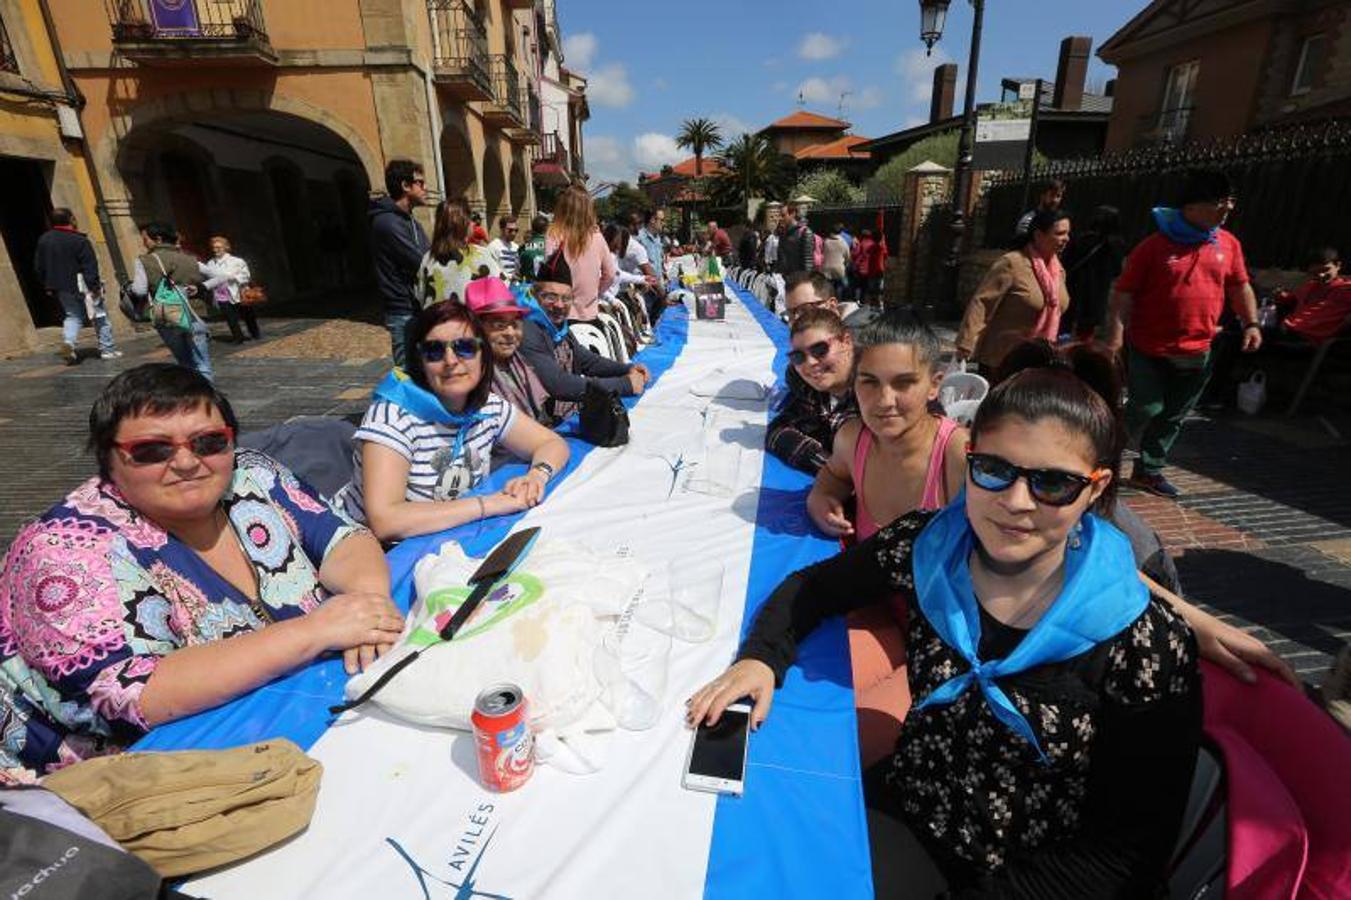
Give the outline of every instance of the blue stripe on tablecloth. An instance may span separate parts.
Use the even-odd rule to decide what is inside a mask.
[[[871,869],[861,785],[856,723],[847,637],[842,619],[828,620],[800,645],[797,659],[775,696],[769,719],[751,738],[744,796],[718,798],[705,885],[707,897],[828,897],[832,900],[872,897]],[[761,604],[788,573],[837,553],[838,544],[817,532],[806,515],[805,501],[812,479],[765,453],[743,624],[743,637]],[[748,292],[728,283],[777,347],[774,369],[781,381],[787,365],[788,328]]]
[[[340,656],[321,660],[222,706],[157,727],[133,746],[138,750],[221,749],[283,736],[308,750],[334,721],[327,708],[341,701],[347,678]],[[524,512],[406,540],[386,554],[392,577],[392,597],[405,613],[413,601],[412,567],[423,555],[435,551],[448,539],[458,540],[469,557],[485,556],[523,516]],[[658,342],[644,349],[636,358],[647,365],[655,381],[674,364],[688,342],[688,315],[685,307],[668,307],[655,329]],[[594,446],[571,436],[571,427],[565,424],[563,432],[571,451],[569,463],[549,484],[550,493],[580,465]],[[496,470],[469,495],[495,493],[510,479],[525,472],[525,463],[513,463]],[[641,396],[624,400],[629,408],[642,400]]]

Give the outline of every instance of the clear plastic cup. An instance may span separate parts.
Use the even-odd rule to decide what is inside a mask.
[[[634,613],[634,618],[650,628],[689,643],[702,643],[712,638],[717,628],[725,570],[721,561],[700,558],[672,560],[667,566],[668,592],[665,599],[658,598],[639,604]]]
[[[671,644],[670,635],[630,620],[606,632],[594,653],[594,671],[602,689],[601,700],[611,711],[620,727],[629,730],[645,730],[653,726],[659,719],[665,694]]]

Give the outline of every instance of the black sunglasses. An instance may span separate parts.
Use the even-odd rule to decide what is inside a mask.
[[[817,360],[824,359],[830,351],[831,339],[827,339],[812,344],[804,349],[795,349],[788,352],[787,359],[794,366],[802,365],[807,359],[808,355]]]
[[[1056,469],[1033,469],[1020,467],[998,456],[968,451],[967,456],[969,475],[974,484],[984,490],[998,493],[1007,490],[1020,478],[1026,479],[1029,491],[1035,500],[1050,506],[1066,506],[1075,502],[1086,488],[1101,481],[1106,475],[1105,470],[1098,470],[1087,476]]]
[[[438,363],[446,360],[447,350],[453,353],[455,357],[465,360],[472,359],[479,353],[482,343],[480,339],[475,337],[461,337],[450,341],[438,340],[424,340],[418,346],[419,353],[425,362]]]

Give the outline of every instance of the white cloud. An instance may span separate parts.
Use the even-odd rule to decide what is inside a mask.
[[[658,171],[664,165],[673,165],[683,160],[686,155],[676,144],[675,140],[672,136],[656,132],[646,132],[633,139],[633,155],[640,169],[647,171]]]
[[[935,68],[953,60],[941,48],[935,51],[932,57],[927,57],[922,49],[912,47],[900,55],[895,62],[893,71],[903,79],[904,94],[910,103],[927,103],[932,96],[933,72]],[[957,93],[959,97],[964,89],[963,73],[959,70]]]
[[[563,53],[568,67],[574,71],[584,72],[590,68],[598,49],[598,38],[591,32],[580,32],[565,37],[563,44]]]
[[[629,81],[626,67],[620,63],[610,63],[598,67],[588,75],[587,97],[589,101],[600,106],[621,108],[629,105],[635,97],[635,92]]]
[[[846,114],[851,110],[862,110],[874,108],[881,105],[885,99],[882,90],[875,85],[856,86],[848,76],[838,75],[830,78],[814,77],[807,79],[799,84],[797,90],[805,102],[827,107],[827,110],[838,110],[843,95]]]
[[[816,61],[831,59],[838,55],[846,45],[847,41],[821,32],[813,32],[803,36],[797,51],[800,58],[805,60]]]
[[[729,113],[723,112],[709,117],[720,127],[724,142],[730,142],[744,134],[752,133],[755,128],[740,118]]]
[[[627,181],[636,181],[636,171],[626,145],[616,138],[609,136],[587,134],[585,141],[585,150],[587,169],[593,183]]]

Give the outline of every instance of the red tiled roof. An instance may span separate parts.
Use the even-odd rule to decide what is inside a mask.
[[[794,155],[798,160],[811,159],[870,159],[870,152],[856,149],[860,145],[870,142],[868,138],[856,135],[846,135],[836,140],[828,143],[811,145],[796,152]]]
[[[801,110],[772,123],[763,130],[780,129],[814,129],[843,130],[850,127],[850,123],[840,120]]]
[[[649,173],[640,173],[639,182],[673,176],[687,178],[696,178],[696,161],[693,156],[673,166],[671,172],[665,176],[661,172]],[[725,170],[713,156],[705,156],[702,162],[702,176],[706,177],[719,174]]]

